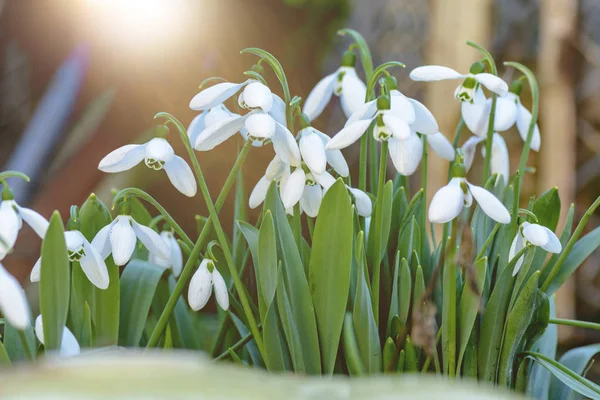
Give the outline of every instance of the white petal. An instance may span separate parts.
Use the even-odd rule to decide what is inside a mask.
[[[104,289],[108,288],[110,279],[109,278],[107,267],[104,260],[97,249],[88,242],[82,234],[83,240],[83,247],[86,255],[80,261],[81,268],[90,282],[100,289]]]
[[[270,181],[278,178],[285,173],[287,169],[289,172],[289,167],[287,163],[282,162],[280,157],[276,154],[272,160],[267,167],[265,174],[265,177]]]
[[[162,238],[168,246],[170,251],[170,262],[174,277],[178,277],[182,271],[183,263],[183,257],[181,248],[175,237],[171,233],[167,233],[165,241],[165,237],[161,234]]]
[[[365,103],[354,113],[349,117],[345,123],[344,128],[359,120],[364,119],[372,119],[375,115],[377,111],[377,100],[372,100],[372,101]]]
[[[361,108],[365,102],[366,94],[366,86],[358,77],[354,68],[352,67],[345,67],[345,73],[342,79],[341,105],[347,118],[349,117]]]
[[[434,223],[445,223],[452,220],[459,215],[464,205],[464,194],[461,185],[461,178],[453,178],[448,184],[437,191],[431,201],[429,209],[429,220]]]
[[[461,103],[461,111],[462,117],[466,125],[472,133],[480,137],[485,137],[487,133],[491,103],[487,102],[480,103],[480,102],[471,103],[466,101]]]
[[[503,180],[505,185],[507,185],[510,174],[509,169],[509,155],[506,143],[501,135],[494,133],[492,143],[491,168],[492,174],[498,174]],[[483,148],[483,152],[485,155],[485,148]]]
[[[159,160],[163,162],[169,162],[174,155],[174,151],[172,147],[166,139],[162,138],[154,138],[148,142],[145,147],[145,158],[150,159]]]
[[[246,120],[244,125],[247,130],[249,135],[255,138],[266,139],[270,139],[273,135],[275,131],[276,122],[269,114],[262,112],[256,112],[249,116]]]
[[[35,211],[28,208],[17,206],[18,208],[19,215],[36,233],[36,234],[42,238],[44,238],[49,225],[49,223],[45,218]]]
[[[209,111],[204,111],[193,119],[189,125],[187,130],[188,138],[193,146],[196,142],[198,135],[205,129],[206,125],[205,123],[206,117]]]
[[[390,112],[394,115],[402,119],[410,125],[414,123],[416,118],[414,107],[407,97],[397,90],[390,91],[390,98],[391,102],[390,107]]]
[[[385,112],[382,118],[385,125],[387,127],[391,130],[393,137],[398,139],[407,140],[413,133],[410,128],[407,122],[400,118],[392,115],[388,112]]]
[[[99,252],[102,258],[102,259],[106,259],[112,250],[111,245],[109,238],[110,232],[112,226],[115,222],[113,222],[107,225],[97,232],[91,243],[93,247],[95,247]]]
[[[529,242],[535,246],[545,246],[550,240],[547,232],[547,228],[535,223],[532,223],[522,228],[522,232],[525,239]]]
[[[0,309],[9,324],[19,330],[23,330],[29,326],[30,322],[30,312],[28,303],[23,289],[17,280],[5,270],[3,266],[0,263]]]
[[[518,232],[512,242],[509,253],[509,259],[508,257],[509,263],[513,259],[518,252],[522,250],[524,246],[524,242],[522,237],[520,233]],[[514,276],[518,273],[522,266],[523,262],[523,255],[516,262],[513,271],[512,276]]]
[[[196,181],[193,173],[191,169],[184,159],[178,156],[174,156],[172,159],[164,164],[164,168],[173,186],[183,194],[189,197],[193,197],[196,195],[197,189]]]
[[[454,70],[448,67],[433,65],[429,66],[424,66],[418,67],[412,70],[409,75],[412,80],[417,81],[435,81],[453,79],[465,78],[466,75],[461,74]]]
[[[423,146],[421,138],[414,132],[408,139],[404,140],[393,138],[389,139],[389,154],[396,169],[400,174],[408,176],[413,174],[419,165],[422,156]]]
[[[227,286],[222,276],[216,268],[213,269],[212,277],[215,295],[217,302],[222,309],[226,311],[229,307],[229,300]]]
[[[66,246],[69,251],[75,252],[79,252],[84,246],[84,241],[85,239],[81,232],[76,230],[71,230],[64,233],[65,238]]]
[[[314,133],[312,128],[309,127],[304,129],[300,132],[301,136],[299,143],[300,152],[304,161],[311,171],[319,174],[325,172],[327,159],[326,158],[325,145],[320,137]]]
[[[195,143],[193,143],[195,149],[201,151],[206,151],[214,149],[217,146],[225,141],[239,131],[244,125],[248,116],[254,114],[250,113],[245,116],[234,115],[223,119],[219,122],[207,126],[197,137]]]
[[[63,332],[59,354],[62,358],[71,357],[80,354],[80,348],[79,344],[71,331],[67,327],[63,327]],[[40,314],[35,321],[35,332],[38,339],[41,344],[45,344],[43,329],[43,322],[42,317]]]
[[[113,258],[116,265],[121,266],[125,265],[130,259],[134,251],[136,243],[136,235],[131,225],[130,221],[131,217],[122,215],[116,216],[116,218],[110,230],[109,237],[110,243],[111,245]]]
[[[270,111],[273,101],[273,97],[270,89],[265,85],[260,82],[254,81],[245,87],[242,93],[243,100],[247,107],[252,108],[260,108],[266,112]]]
[[[283,192],[281,199],[283,203],[284,208],[292,208],[299,201],[302,196],[305,187],[306,175],[302,169],[303,168],[296,168],[295,172],[292,172],[288,179]]]
[[[206,115],[205,122],[205,126],[211,126],[222,121],[227,118],[235,116],[239,116],[240,115],[231,112],[222,104],[208,110]]]
[[[431,112],[421,103],[416,100],[408,98],[414,108],[415,116],[415,121],[411,124],[411,128],[417,132],[422,134],[429,135],[437,133],[439,129],[437,122],[435,118]]]
[[[0,259],[2,259],[13,247],[16,241],[21,224],[20,218],[14,208],[17,204],[13,201],[3,201],[0,205]]]
[[[500,97],[497,98],[496,108],[494,122],[494,131],[504,131],[509,129],[515,124],[517,116],[517,105],[515,101],[515,95],[509,93],[509,95]],[[487,99],[490,103],[490,110],[491,106],[492,99]]]
[[[562,250],[562,246],[559,239],[558,238],[551,230],[545,227],[542,227],[545,229],[549,239],[547,244],[541,247],[545,250],[552,253],[560,253]]]
[[[319,185],[321,185],[325,191],[329,189],[335,182],[336,180],[329,172],[325,171],[324,173],[320,174],[312,174],[315,179]]]
[[[333,93],[337,72],[326,76],[318,82],[307,97],[302,110],[304,114],[306,114],[311,121],[317,118],[322,112],[330,100]]]
[[[464,164],[467,171],[471,168],[475,155],[476,146],[485,139],[477,136],[471,136],[461,147],[464,157]]]
[[[252,81],[249,80],[239,84],[228,82],[219,83],[203,90],[192,98],[189,107],[193,110],[204,110],[212,108],[222,103],[239,91],[242,87]]]
[[[210,260],[204,259],[201,263],[198,269],[191,278],[188,291],[188,302],[192,310],[197,311],[203,308],[207,303],[212,292],[212,274],[207,270],[207,265]]]
[[[277,122],[287,127],[286,116],[286,105],[284,101],[276,94],[272,94],[273,102],[269,113],[275,120]]]
[[[492,193],[481,187],[467,183],[470,192],[477,202],[484,213],[486,214],[492,219],[498,222],[505,224],[509,223],[511,218],[509,212],[499,199],[495,197]]]
[[[455,157],[455,149],[446,137],[442,133],[438,132],[427,136],[427,141],[430,147],[441,157],[449,161],[453,161]]]
[[[366,217],[370,217],[372,212],[372,202],[368,195],[359,189],[347,187],[354,197],[357,213],[361,216]]]
[[[264,202],[266,196],[271,183],[264,175],[257,183],[251,193],[249,199],[249,206],[252,210],[257,207]]]
[[[38,282],[40,281],[41,273],[41,256],[36,262],[33,267],[30,273],[30,282]]]
[[[98,169],[107,173],[113,173],[120,172],[131,169],[142,161],[145,156],[145,145],[127,145],[114,150],[103,158],[98,165]]]
[[[517,118],[516,122],[519,133],[524,142],[526,142],[530,124],[532,117],[531,113],[526,108],[519,104],[517,114]],[[535,151],[539,151],[541,143],[540,132],[536,122],[533,133],[532,139],[530,145],[531,149]]]
[[[300,205],[302,210],[310,217],[316,217],[318,213],[320,206],[322,198],[323,193],[320,185],[315,185],[311,186],[305,186],[303,194],[300,200]]]
[[[140,224],[135,221],[136,220],[131,219],[131,223],[136,236],[144,245],[149,251],[153,253],[162,258],[169,259],[170,255],[170,251],[168,247],[157,232],[150,228]]]
[[[349,146],[359,139],[365,132],[369,126],[372,122],[372,118],[368,120],[359,120],[348,126],[344,128],[339,132],[327,143],[326,148],[327,150],[342,149]]]
[[[492,74],[488,73],[481,73],[474,75],[474,79],[487,88],[491,91],[496,93],[501,96],[506,96],[508,93],[508,86],[506,82],[500,78]]]
[[[330,165],[340,176],[347,177],[349,174],[349,168],[344,156],[340,150],[326,150],[326,160]],[[313,132],[319,136],[322,141],[325,147],[331,139],[329,136],[313,128]]]
[[[299,166],[301,162],[300,150],[296,141],[293,135],[285,126],[275,122],[275,132],[271,139],[272,141],[274,150],[284,163],[294,166]]]

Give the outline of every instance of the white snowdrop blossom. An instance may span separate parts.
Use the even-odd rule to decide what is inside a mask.
[[[507,185],[510,176],[509,155],[506,143],[502,136],[497,133],[494,133],[492,141],[492,152],[490,160],[491,174],[497,174],[502,178],[505,185]],[[476,136],[472,136],[460,147],[464,155],[464,164],[467,171],[471,168],[475,156],[476,146],[486,139]],[[482,156],[485,157],[485,147],[482,147]]]
[[[160,236],[169,250],[169,257],[166,259],[159,256],[153,253],[150,254],[149,261],[154,264],[162,267],[166,269],[171,269],[175,278],[179,276],[182,270],[183,262],[182,250],[174,235],[174,233],[170,231],[161,231]]]
[[[300,166],[293,171],[281,186],[281,198],[283,205],[286,210],[292,210],[295,204],[300,202],[300,210],[313,218],[317,216],[324,193],[335,183],[335,178],[325,170],[322,174],[312,173],[307,167],[307,171]]]
[[[366,221],[370,222],[370,218],[372,213],[373,206],[370,197],[366,193],[361,190],[356,188],[352,188],[346,185],[347,188],[350,192],[354,198],[354,201],[358,215],[364,217]]]
[[[299,130],[300,139],[299,144],[300,151],[303,160],[311,171],[318,174],[325,172],[327,163],[341,176],[346,178],[349,174],[349,167],[341,151],[339,150],[327,150],[326,146],[332,138],[310,126]]]
[[[62,339],[59,351],[59,356],[63,358],[73,357],[80,354],[80,346],[77,340],[71,331],[65,326],[63,329]],[[38,339],[41,344],[45,344],[44,341],[43,323],[42,316],[40,315],[36,318],[35,325],[35,332]]]
[[[464,207],[470,207],[474,197],[478,203],[482,211],[495,221],[506,224],[510,222],[510,214],[506,208],[492,193],[481,187],[471,184],[463,177],[453,177],[448,184],[437,191],[432,200],[429,209],[429,220],[434,223],[445,223],[450,221],[458,216]]]
[[[17,239],[18,233],[22,226],[24,220],[34,230],[39,237],[43,239],[46,233],[49,223],[45,218],[35,211],[18,205],[8,194],[0,204],[0,261],[4,258],[13,247]]]
[[[227,286],[222,276],[217,269],[211,259],[203,259],[199,267],[192,277],[189,285],[188,296],[188,302],[192,310],[197,311],[203,308],[207,303],[212,293],[214,286],[215,297],[220,307],[224,310],[229,309],[229,299]]]
[[[275,152],[288,164],[296,166],[300,164],[300,155],[298,147],[293,135],[286,126],[285,104],[281,98],[271,92],[267,86],[257,81],[250,80],[241,84],[221,83],[205,89],[192,99],[190,107],[195,110],[205,110],[212,109],[202,118],[202,113],[190,126],[190,140],[195,149],[201,151],[211,150],[239,132],[256,146],[262,145],[265,141],[270,140],[273,144]],[[235,94],[244,86],[244,89],[238,98],[238,105],[251,111],[243,116],[229,112],[221,103]]]
[[[69,260],[72,262],[79,262],[83,271],[90,282],[100,289],[106,289],[109,285],[109,276],[106,264],[98,249],[91,244],[79,230],[71,230],[64,233]],[[41,273],[41,258],[39,258],[33,268],[30,274],[30,282],[39,282]]]
[[[25,293],[23,289],[15,277],[13,276],[0,264],[0,310],[6,319],[8,323],[17,329],[22,330],[26,329],[30,324],[30,310]]]
[[[363,106],[366,95],[366,86],[360,79],[357,74],[355,69],[356,57],[353,52],[349,51],[344,54],[342,61],[342,65],[333,73],[326,76],[319,81],[311,91],[306,99],[302,112],[307,115],[310,121],[319,117],[331,99],[333,93],[340,98],[342,108],[347,118],[356,112]]]
[[[491,91],[503,96],[508,93],[508,85],[500,78],[492,74],[484,72],[484,66],[481,62],[477,62],[472,65],[468,74],[462,74],[448,67],[434,65],[417,67],[408,75],[415,81],[433,81],[462,79],[463,81],[456,89],[454,95],[459,101],[473,103],[477,89],[482,85]]]
[[[526,246],[531,245],[540,247],[548,252],[555,253],[560,253],[562,250],[562,246],[557,236],[548,228],[538,224],[533,223],[523,222],[519,227],[516,235],[511,245],[509,253],[509,261]],[[521,256],[515,265],[513,272],[513,277],[517,274],[521,268],[523,263],[523,256]]]
[[[266,197],[269,187],[273,181],[280,183],[280,188],[287,180],[290,174],[290,168],[288,164],[284,163],[278,155],[276,155],[267,167],[265,174],[257,183],[250,194],[249,201],[249,206],[251,209],[255,209],[263,203]]]
[[[102,228],[96,235],[91,243],[100,253],[102,259],[106,259],[111,252],[116,265],[121,266],[125,265],[130,259],[135,249],[136,243],[136,238],[139,239],[150,252],[150,253],[165,259],[170,259],[170,250],[158,233],[151,229],[138,223],[130,215],[119,215],[108,225]]]
[[[143,161],[147,167],[157,171],[164,169],[169,179],[175,188],[183,194],[189,197],[195,196],[197,187],[193,172],[184,159],[174,153],[173,149],[166,139],[162,138],[154,138],[147,143],[138,145],[126,145],[115,150],[110,153],[101,160],[98,167],[101,171],[109,173],[116,173],[131,169]]]

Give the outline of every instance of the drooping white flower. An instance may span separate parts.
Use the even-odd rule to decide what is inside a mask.
[[[109,285],[109,276],[106,264],[98,249],[91,244],[79,230],[71,230],[64,233],[69,260],[72,262],[79,262],[83,271],[92,284],[100,289],[106,289]],[[30,274],[30,282],[39,282],[41,274],[41,256],[34,266]]]
[[[366,193],[359,189],[347,186],[347,188],[351,193],[354,198],[354,201],[358,215],[365,217],[366,221],[370,222],[370,217],[372,213],[372,209],[373,207],[372,202],[370,198]],[[368,237],[368,231],[367,234]]]
[[[144,144],[138,145],[126,145],[115,150],[110,153],[101,160],[98,167],[101,171],[109,173],[116,173],[131,169],[143,161],[147,167],[156,170],[164,169],[167,174],[169,179],[176,189],[186,196],[191,197],[195,196],[197,189],[196,183],[193,172],[184,159],[179,156],[175,155],[173,149],[166,139],[162,138],[155,138]]]
[[[511,245],[509,253],[509,262],[514,258],[516,254],[529,244],[540,247],[548,252],[555,253],[560,253],[562,250],[562,246],[557,236],[548,228],[538,224],[525,222],[523,222],[519,227],[516,235]],[[523,263],[523,256],[521,256],[515,265],[513,272],[513,277],[517,274],[521,268]]]
[[[277,96],[273,94],[267,86],[256,80],[249,79],[241,83],[222,82],[204,89],[192,98],[189,105],[192,110],[200,111],[209,110],[222,104],[242,89],[244,88],[238,99],[238,103],[241,107],[250,109],[261,108],[264,112],[269,112],[273,106],[280,107],[275,103],[278,103]]]
[[[410,74],[410,78],[416,81],[435,81],[461,79],[464,81],[457,88],[454,95],[460,101],[473,103],[475,94],[480,84],[492,91],[502,96],[508,94],[508,85],[500,78],[492,74],[484,72],[484,66],[481,62],[477,62],[472,65],[468,74],[462,74],[449,67],[439,66],[434,65],[417,67]]]
[[[99,250],[102,259],[106,259],[107,256],[112,253],[115,264],[119,266],[125,265],[130,259],[135,249],[136,242],[136,238],[140,240],[148,250],[156,255],[165,259],[169,259],[170,255],[169,248],[160,236],[153,230],[136,222],[130,215],[119,215],[108,225],[102,228],[96,235],[92,241],[92,246]]]
[[[215,296],[218,304],[224,310],[229,309],[229,299],[227,286],[222,276],[215,266],[213,261],[209,259],[203,259],[199,267],[192,277],[189,285],[188,296],[188,302],[192,310],[197,311],[203,308],[207,303],[212,293],[214,287]]]
[[[173,276],[177,278],[180,274],[182,270],[183,262],[182,250],[174,235],[174,233],[170,231],[161,231],[160,236],[168,248],[169,250],[169,258],[165,259],[153,253],[150,254],[149,262],[165,268],[169,268],[173,271]]]
[[[71,331],[65,326],[63,329],[62,339],[59,351],[59,356],[63,358],[73,357],[80,354],[80,346],[77,340]],[[44,337],[42,316],[40,315],[36,318],[35,325],[35,332],[37,337],[41,344],[44,344]]]
[[[302,158],[310,170],[318,174],[325,172],[327,163],[341,176],[346,178],[349,174],[349,167],[343,155],[340,150],[327,150],[326,146],[332,138],[314,128],[309,126],[300,130],[299,134],[300,138],[299,142],[299,146]]]
[[[453,177],[448,184],[437,191],[432,200],[429,209],[429,220],[434,223],[446,223],[457,217],[465,206],[470,207],[474,197],[478,203],[483,212],[495,221],[506,224],[510,222],[510,214],[506,208],[492,193],[481,187],[471,184],[463,177]]]
[[[18,205],[14,200],[11,195],[7,195],[0,204],[0,259],[1,261],[13,247],[17,239],[18,233],[21,228],[24,220],[37,233],[40,238],[44,238],[46,232],[49,224],[47,220],[35,211]]]
[[[507,146],[502,136],[497,133],[494,133],[492,141],[492,152],[490,162],[491,174],[497,174],[502,178],[505,185],[507,185],[510,176],[509,155]],[[474,158],[477,145],[486,139],[475,136],[471,136],[463,145],[461,149],[464,155],[464,164],[467,170],[467,171],[471,168]],[[485,157],[485,147],[482,147],[482,156]]]
[[[0,264],[0,310],[6,319],[8,323],[17,329],[22,330],[26,329],[30,324],[30,310],[24,290],[16,279]]]
[[[264,175],[257,183],[250,194],[249,201],[249,208],[254,209],[264,202],[269,188],[273,181],[281,183],[286,181],[290,174],[290,168],[288,164],[284,163],[277,154],[269,164]]]
[[[311,121],[319,117],[330,100],[333,94],[340,97],[342,108],[347,118],[360,109],[364,105],[366,94],[366,86],[360,79],[357,74],[355,69],[356,57],[353,52],[346,52],[342,60],[342,65],[333,73],[326,76],[319,81],[311,91],[306,99],[302,110],[308,117]]]
[[[334,177],[326,171],[320,174],[314,173],[309,170],[305,171],[302,167],[297,167],[281,185],[281,198],[283,205],[286,210],[291,210],[300,201],[300,210],[313,218],[317,216],[324,194],[335,181]]]

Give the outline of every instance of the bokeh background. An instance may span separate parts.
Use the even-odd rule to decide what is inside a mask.
[[[565,210],[574,202],[577,220],[600,192],[600,0],[121,0],[0,0],[0,169],[19,169],[34,178],[27,186],[13,181],[19,202],[49,216],[54,208],[67,215],[71,204],[81,204],[92,191],[109,204],[112,189],[134,185],[144,188],[162,203],[189,232],[194,233],[194,215],[207,213],[199,195],[190,200],[172,189],[164,175],[139,166],[130,172],[107,176],[96,169],[100,158],[123,144],[140,143],[153,135],[156,123],[152,117],[159,111],[170,112],[187,124],[196,114],[187,107],[202,80],[213,75],[239,82],[256,58],[238,53],[245,47],[262,47],[279,58],[287,74],[292,93],[305,97],[320,77],[335,70],[349,41],[335,34],[340,27],[359,29],[369,43],[376,64],[391,60],[403,60],[408,69],[395,72],[403,93],[423,100],[437,118],[442,131],[450,138],[459,119],[459,104],[451,98],[456,83],[421,84],[408,80],[409,70],[423,64],[442,64],[464,71],[479,57],[464,41],[473,40],[489,48],[500,66],[502,61],[515,60],[535,70],[541,85],[540,127],[542,134],[541,153],[531,155],[529,164],[537,172],[527,175],[524,199],[557,185]],[[558,298],[559,317],[600,321],[600,254],[593,254]],[[235,139],[199,156],[212,193],[218,193],[241,143]],[[39,253],[40,241],[30,229],[24,228],[14,253],[3,262],[24,283]],[[244,170],[246,191],[250,191],[271,158],[269,150],[254,149]],[[343,112],[334,105],[316,122],[318,127],[332,136],[343,124]],[[447,163],[433,155],[430,159],[429,194],[445,183]],[[599,340],[592,331],[561,330],[562,342],[571,345]],[[511,150],[511,170],[515,170],[523,141],[512,131],[504,135]],[[344,151],[351,166],[358,167],[358,149]],[[501,75],[510,83],[513,73],[500,67]],[[600,216],[594,215],[587,229],[600,225]],[[223,212],[227,227],[233,224],[231,212]],[[232,210],[233,195],[223,209]]]

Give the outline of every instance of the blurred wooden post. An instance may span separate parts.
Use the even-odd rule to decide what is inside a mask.
[[[578,0],[541,0],[540,5],[540,49],[538,63],[540,90],[540,127],[542,135],[541,157],[539,165],[538,193],[540,193],[554,186],[558,187],[562,202],[560,230],[569,207],[574,200],[576,143],[576,121],[575,98],[573,83],[574,66],[570,64],[575,58],[572,54],[572,41],[576,33]],[[575,314],[574,280],[571,278],[557,293],[556,303],[558,316],[564,318],[573,318]],[[564,340],[572,334],[573,328],[559,326],[559,339]]]
[[[484,46],[488,46],[491,29],[491,0],[432,0],[430,4],[430,38],[427,44],[426,64],[442,65],[453,68],[460,72],[467,72],[471,64],[481,58],[479,53],[465,43],[468,39]],[[425,103],[437,119],[441,131],[448,139],[452,140],[456,126],[460,118],[460,103],[452,98],[454,91],[460,81],[443,81],[426,84]],[[428,158],[428,205],[435,191],[446,184],[448,162],[436,156]],[[436,233],[436,237],[441,240],[441,231]]]

